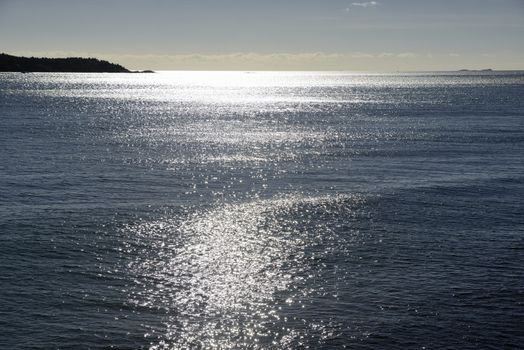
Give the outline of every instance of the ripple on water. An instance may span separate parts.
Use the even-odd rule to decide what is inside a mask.
[[[127,234],[135,238],[135,243],[129,245],[127,251],[138,256],[128,267],[136,277],[137,287],[130,294],[131,303],[152,308],[160,308],[166,311],[166,333],[153,349],[194,347],[211,348],[264,348],[295,343],[309,331],[330,333],[325,326],[312,324],[293,316],[294,322],[287,322],[288,316],[283,310],[295,303],[300,310],[306,298],[319,291],[310,280],[306,289],[305,282],[318,276],[323,265],[315,263],[321,256],[330,254],[329,241],[341,244],[340,238],[332,239],[335,232],[331,226],[337,216],[350,216],[362,200],[359,196],[340,196],[306,197],[302,195],[290,195],[269,199],[260,199],[238,204],[224,204],[208,210],[198,210],[184,219],[167,219],[125,227]],[[152,246],[143,245],[144,240],[150,242]],[[354,238],[349,234],[345,239],[350,240]],[[328,215],[333,220],[325,220]]]

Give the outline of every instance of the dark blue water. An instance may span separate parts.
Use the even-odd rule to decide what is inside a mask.
[[[110,349],[444,349],[519,348],[524,342],[524,74],[511,72],[368,75],[333,73],[187,73],[151,74],[0,74],[0,349]]]

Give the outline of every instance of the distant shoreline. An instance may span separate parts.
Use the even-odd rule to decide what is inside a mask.
[[[485,69],[460,69],[459,72],[490,72],[494,71],[493,69],[489,68]]]
[[[140,71],[132,71],[120,65],[103,60],[92,58],[73,57],[65,58],[49,58],[27,57],[15,56],[2,53],[0,56],[0,72],[13,72],[30,73],[34,72],[65,73],[154,73],[150,70]]]

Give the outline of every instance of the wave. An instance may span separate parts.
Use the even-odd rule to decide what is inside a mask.
[[[281,304],[301,303],[308,294],[315,291],[303,288],[306,280],[314,278],[317,267],[307,262],[329,253],[327,241],[341,241],[333,239],[337,218],[351,216],[364,200],[361,196],[326,196],[310,197],[298,194],[280,196],[270,199],[256,199],[248,202],[223,204],[207,210],[198,210],[182,220],[172,219],[150,222],[124,228],[127,233],[135,237],[138,257],[129,267],[136,277],[137,287],[130,295],[132,302],[138,305],[164,309],[166,313],[166,332],[151,349],[197,347],[240,348],[247,344],[253,347],[267,348],[272,342],[280,347],[298,338],[304,330],[288,328],[282,319]],[[277,300],[277,293],[286,291],[286,300]],[[278,321],[284,326],[280,330],[273,327],[274,321]],[[148,247],[143,244],[144,240],[152,244]],[[323,250],[315,249],[321,246]]]

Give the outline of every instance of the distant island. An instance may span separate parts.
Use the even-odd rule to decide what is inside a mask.
[[[494,70],[489,68],[487,69],[474,70],[470,69],[461,69],[458,71],[463,72],[491,72]]]
[[[64,73],[68,72],[79,73],[153,73],[149,70],[143,71],[131,71],[118,64],[111,63],[107,61],[94,58],[83,58],[79,57],[61,58],[47,58],[25,57],[14,56],[2,53],[0,56],[0,72],[20,72],[24,73],[33,72],[57,72]]]

